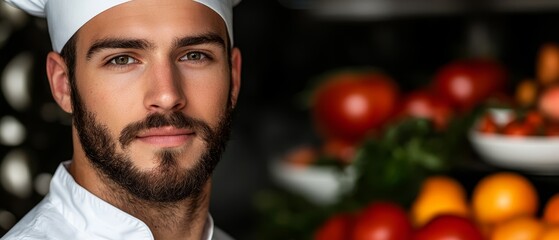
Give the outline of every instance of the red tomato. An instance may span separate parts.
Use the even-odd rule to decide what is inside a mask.
[[[559,136],[559,123],[555,122],[550,122],[545,126],[544,130],[544,134],[547,136]]]
[[[518,119],[510,122],[503,127],[502,133],[509,136],[514,136],[519,137],[535,135],[536,133],[536,128],[531,124],[525,121],[523,121]]]
[[[392,202],[382,202],[378,201],[372,203],[363,209],[360,214],[356,217],[355,224],[352,233],[353,240],[409,240],[412,235],[413,231],[412,225],[404,208],[397,204]]]
[[[438,129],[445,129],[453,115],[453,111],[450,104],[437,97],[427,90],[416,90],[407,94],[402,100],[398,112],[399,117],[411,117],[426,118],[432,120]]]
[[[315,231],[313,240],[347,240],[349,237],[351,226],[353,220],[353,216],[347,213],[339,213],[334,215],[329,218]]]
[[[445,214],[437,216],[431,220],[424,226],[417,230],[413,236],[413,240],[480,240],[484,239],[481,229],[471,220],[467,217]]]
[[[542,113],[536,110],[532,110],[528,112],[527,112],[524,117],[524,122],[525,120],[526,124],[529,124],[537,128],[543,127],[545,124],[545,119]]]
[[[498,126],[490,113],[485,113],[481,118],[478,126],[478,130],[483,133],[496,133],[500,131],[499,126]]]
[[[357,146],[354,144],[343,140],[337,139],[327,139],[323,146],[322,145],[322,150],[324,154],[339,159],[343,163],[349,165],[353,160],[356,152]]]
[[[300,146],[288,152],[285,157],[285,160],[293,166],[300,167],[307,167],[313,163],[317,158],[318,154],[318,150],[311,146],[309,146],[303,145],[305,146]]]
[[[467,59],[454,61],[444,66],[435,74],[434,83],[435,92],[449,101],[454,106],[463,111],[467,111],[486,100],[493,95],[503,91],[506,83],[507,74],[503,66],[497,62],[489,59],[483,59]]]
[[[390,77],[376,72],[346,72],[330,76],[329,80],[318,87],[315,93],[311,110],[315,124],[318,129],[319,133],[328,139],[332,138],[344,140],[350,142],[358,142],[362,140],[372,131],[377,130],[391,115],[395,108],[398,97],[398,87]]]

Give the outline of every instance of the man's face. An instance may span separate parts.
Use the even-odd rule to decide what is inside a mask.
[[[109,9],[91,20],[80,29],[77,40],[75,78],[73,82],[73,106],[75,127],[79,135],[79,144],[88,158],[98,170],[136,196],[150,201],[174,201],[182,199],[200,191],[207,180],[224,148],[228,136],[232,105],[238,93],[238,81],[232,81],[226,45],[227,38],[225,25],[220,17],[210,9],[193,1],[175,0],[136,0]]]

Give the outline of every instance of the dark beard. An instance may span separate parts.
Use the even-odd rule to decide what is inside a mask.
[[[194,199],[199,197],[225,149],[230,134],[233,109],[229,101],[216,129],[212,129],[209,125],[200,120],[186,116],[179,112],[175,112],[169,115],[155,114],[149,115],[145,120],[129,124],[122,131],[118,141],[112,139],[106,126],[96,120],[95,114],[88,111],[82,102],[74,82],[72,84],[73,119],[81,144],[86,156],[99,173],[137,198],[151,202],[174,202],[188,198]],[[160,163],[156,168],[148,172],[143,172],[136,168],[129,156],[116,152],[117,142],[120,142],[122,150],[126,148],[138,131],[150,128],[172,126],[178,128],[191,128],[206,142],[206,148],[200,159],[196,160],[194,166],[188,169],[181,169],[178,165],[177,152],[172,150],[161,150],[156,156]]]

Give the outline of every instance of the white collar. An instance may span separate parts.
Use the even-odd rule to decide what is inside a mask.
[[[90,233],[96,236],[106,237],[108,239],[154,239],[150,230],[144,222],[106,202],[76,183],[74,179],[67,170],[70,160],[60,164],[55,173],[50,185],[50,199],[55,205],[61,207],[61,213],[81,232],[85,232]],[[211,240],[214,232],[214,221],[208,214],[202,239],[207,240]]]

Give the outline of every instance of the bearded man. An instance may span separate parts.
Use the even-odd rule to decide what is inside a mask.
[[[231,117],[240,90],[241,62],[241,51],[233,46],[232,9],[240,0],[4,0],[33,15],[46,17],[53,49],[47,56],[46,69],[53,98],[64,111],[72,114],[72,160],[61,163],[53,177],[48,195],[1,239],[208,239],[223,240],[232,238],[214,226],[209,210],[211,175],[225,148],[230,131]]]

